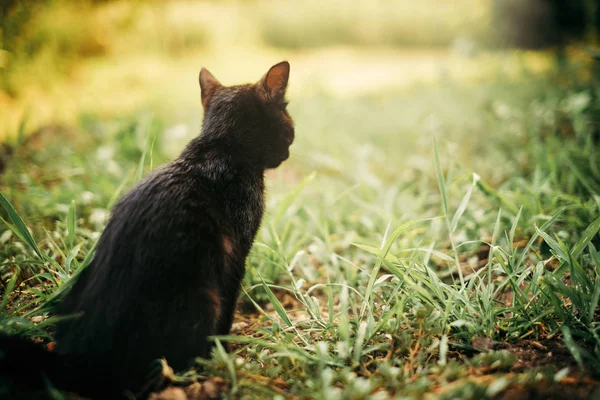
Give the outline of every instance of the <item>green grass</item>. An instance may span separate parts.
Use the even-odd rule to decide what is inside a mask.
[[[484,83],[467,85],[448,80],[439,84],[346,99],[318,95],[291,99],[290,110],[298,129],[291,160],[269,175],[268,211],[250,257],[233,336],[225,338],[236,345],[230,354],[218,346],[210,360],[198,360],[205,370],[201,376],[224,384],[233,399],[261,396],[288,398],[377,399],[429,396],[444,398],[491,398],[510,389],[569,393],[566,379],[600,375],[600,337],[598,320],[600,248],[599,86],[576,69],[516,80],[499,76]],[[0,331],[52,338],[54,301],[89,260],[112,203],[148,170],[168,160],[164,144],[169,140],[170,124],[146,113],[115,119],[82,116],[75,128],[51,130],[16,142],[13,156],[2,178],[1,276],[4,293],[0,305]],[[536,345],[555,355],[546,363],[529,361]],[[483,337],[492,340],[490,345],[480,346]],[[198,377],[192,370],[183,379]]]

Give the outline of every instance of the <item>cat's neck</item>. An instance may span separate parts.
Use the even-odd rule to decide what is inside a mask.
[[[235,149],[231,149],[226,141],[199,136],[191,141],[182,153],[177,162],[186,169],[194,171],[194,175],[203,180],[210,180],[220,197],[221,205],[224,209],[224,214],[232,216],[233,221],[241,222],[234,224],[235,234],[241,250],[245,255],[249,252],[261,221],[264,210],[264,168],[258,168],[247,160],[237,155]]]
[[[225,137],[216,137],[203,134],[193,139],[192,139],[180,155],[179,160],[187,165],[200,167],[200,168],[216,178],[222,175],[237,175],[241,173],[246,176],[250,176],[263,177],[265,169],[250,160],[244,152],[236,148]]]

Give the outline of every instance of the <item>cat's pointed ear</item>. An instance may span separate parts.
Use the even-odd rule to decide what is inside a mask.
[[[206,109],[208,102],[212,96],[216,88],[220,87],[221,83],[206,69],[202,68],[199,75],[199,81],[201,89],[201,99],[203,107]]]
[[[261,80],[259,84],[264,90],[270,98],[279,101],[283,101],[287,87],[289,78],[290,66],[286,60],[271,67],[265,76]]]

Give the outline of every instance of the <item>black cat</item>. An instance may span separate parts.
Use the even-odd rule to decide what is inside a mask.
[[[204,68],[200,73],[201,98],[205,113],[202,134],[190,142],[177,159],[153,172],[118,202],[99,241],[94,259],[78,279],[60,305],[59,314],[80,316],[58,324],[56,335],[56,357],[71,367],[71,373],[82,377],[76,389],[90,396],[100,392],[98,385],[109,385],[116,390],[127,389],[134,393],[143,385],[152,360],[164,358],[176,372],[191,366],[195,357],[209,355],[211,345],[206,336],[229,334],[236,302],[245,270],[245,262],[262,219],[264,208],[264,171],[278,166],[289,157],[289,147],[294,139],[294,124],[286,110],[285,94],[289,75],[289,63],[284,61],[272,67],[257,84],[223,87],[214,76]],[[57,386],[73,385],[62,379],[57,379]]]

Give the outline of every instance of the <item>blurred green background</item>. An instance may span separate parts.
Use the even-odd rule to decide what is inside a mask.
[[[564,45],[573,40],[577,43],[593,42],[597,34],[597,8],[594,1],[522,0],[427,0],[416,2],[402,0],[316,1],[291,2],[255,1],[139,1],[108,0],[84,1],[47,0],[33,1],[3,0],[0,11],[0,139],[14,136],[25,119],[28,131],[52,123],[73,124],[83,112],[106,116],[123,115],[147,106],[170,122],[186,122],[197,132],[199,120],[197,74],[201,66],[209,68],[227,84],[257,79],[268,66],[283,58],[291,60],[293,68],[291,95],[293,99],[318,92],[345,97],[380,92],[424,82],[433,83],[447,77],[471,81],[490,79],[499,72],[516,73],[524,65],[536,72],[546,70],[550,61],[545,53],[506,50],[510,48],[543,49]]]

